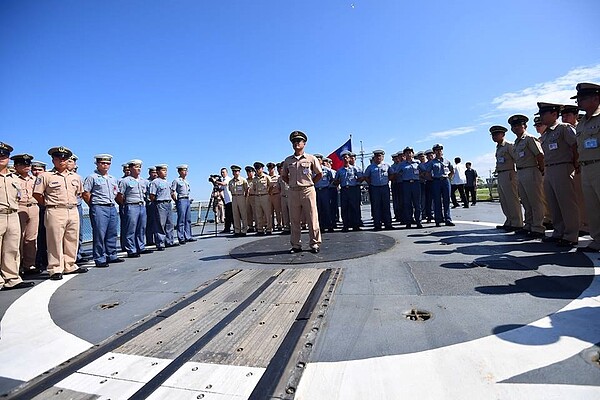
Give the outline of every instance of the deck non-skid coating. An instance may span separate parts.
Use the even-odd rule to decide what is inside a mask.
[[[316,254],[311,253],[305,244],[302,252],[290,254],[290,247],[289,236],[273,236],[241,245],[231,250],[230,255],[239,260],[247,262],[265,264],[298,264],[331,262],[359,258],[386,251],[395,245],[396,241],[393,237],[368,231],[347,232],[322,233],[321,251]],[[304,239],[308,239],[306,234],[302,234]]]
[[[250,394],[282,342],[324,269],[309,269],[287,270],[243,270],[211,292],[185,307],[111,352],[103,355],[35,398],[70,398],[72,391],[97,395],[114,400],[129,398],[168,366],[180,355],[242,303],[261,286],[276,278],[222,330],[188,361],[163,383],[149,398],[188,398],[193,394],[195,398],[245,398]]]

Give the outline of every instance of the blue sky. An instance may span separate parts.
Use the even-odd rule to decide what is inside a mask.
[[[207,199],[210,191],[207,176],[230,164],[248,165],[255,161],[280,161],[291,152],[288,133],[299,128],[308,134],[307,152],[331,153],[352,134],[354,150],[386,149],[386,156],[409,145],[420,151],[438,142],[444,144],[446,156],[470,160],[483,176],[492,168],[494,147],[487,132],[490,125],[505,124],[511,113],[533,115],[537,101],[569,102],[577,81],[600,82],[600,47],[597,22],[600,17],[600,2],[595,0],[515,1],[267,1],[133,1],[56,1],[2,0],[0,8],[0,140],[48,162],[47,149],[58,144],[71,148],[79,157],[80,173],[85,176],[93,170],[93,155],[106,152],[115,155],[112,175],[120,175],[120,163],[138,157],[147,165],[187,163],[195,199]],[[174,178],[177,172],[172,167],[168,178]]]

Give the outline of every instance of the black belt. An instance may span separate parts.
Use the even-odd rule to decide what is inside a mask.
[[[585,166],[596,163],[600,162],[600,160],[590,160],[586,161],[579,161],[580,164],[584,166]]]
[[[351,185],[347,186],[343,186],[340,188],[344,189],[348,189],[358,187],[357,185],[353,186],[349,186]]]
[[[77,208],[77,205],[47,205],[44,207],[49,208],[63,208],[70,209]]]
[[[498,173],[510,171],[514,171],[515,170],[508,169],[506,170],[497,171]]]
[[[405,180],[402,182],[407,183],[413,183],[417,181],[418,180]]]
[[[155,200],[155,203],[165,203],[169,202],[170,204],[171,200]]]
[[[104,204],[91,204],[92,206],[96,206],[111,207],[115,205],[113,204],[109,204],[111,203],[106,204],[102,203]]]
[[[448,180],[448,177],[434,177],[431,179],[436,180]]]
[[[29,207],[34,206],[32,205],[37,205],[37,203],[29,203],[25,204],[19,204],[20,206]]]
[[[1,211],[0,209],[0,214],[14,214],[12,213],[18,212],[18,210],[12,209],[2,209]]]
[[[145,203],[142,201],[140,202],[125,203],[127,204],[125,205],[142,205]]]
[[[522,167],[517,167],[517,171],[525,169],[533,168],[537,168],[537,164],[536,166]]]
[[[189,196],[180,196],[179,195],[178,200],[185,199],[189,199]]]
[[[555,166],[557,165],[568,164],[572,164],[572,162],[570,161],[566,161],[564,162],[555,163],[549,164],[545,164],[545,167]]]

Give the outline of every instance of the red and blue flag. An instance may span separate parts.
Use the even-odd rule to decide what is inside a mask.
[[[332,161],[332,169],[337,170],[344,166],[344,162],[341,153],[346,150],[352,152],[351,138],[350,138],[340,147],[330,154],[329,153],[328,159],[329,157]]]

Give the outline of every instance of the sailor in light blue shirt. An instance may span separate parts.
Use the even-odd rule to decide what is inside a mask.
[[[450,178],[454,171],[452,163],[443,157],[443,146],[440,144],[435,144],[432,149],[435,154],[435,158],[427,162],[423,169],[433,178],[432,189],[432,193],[434,205],[434,210],[436,226],[441,226],[442,221],[448,226],[455,226],[451,219],[450,206]]]
[[[115,263],[125,261],[117,257],[117,235],[118,217],[115,199],[118,192],[117,179],[108,173],[113,157],[109,154],[99,154],[94,157],[96,162],[97,169],[84,180],[83,187],[84,191],[82,195],[83,200],[89,205],[90,209],[89,213],[93,231],[93,257],[97,267],[108,267],[108,263]]]
[[[140,176],[142,164],[142,160],[134,159],[127,163],[129,170],[129,175],[123,178],[119,182],[119,193],[117,196],[117,201],[123,208],[124,227],[122,233],[125,239],[125,248],[130,258],[135,258],[140,256],[140,254],[147,254],[153,252],[150,250],[146,250],[145,234],[147,218],[145,200],[148,185],[147,181]]]
[[[321,164],[322,172],[322,178],[314,184],[316,190],[317,200],[317,206],[319,222],[319,225],[322,232],[326,230],[333,233],[333,217],[331,214],[331,192],[329,189],[330,184],[334,182],[334,174],[332,169],[325,165],[324,160],[322,155],[317,153],[313,155],[318,159]]]
[[[390,206],[389,165],[383,161],[385,152],[382,150],[374,150],[373,162],[367,168],[364,173],[364,178],[369,185],[371,200],[371,212],[374,224],[374,230],[378,231],[382,229],[382,224],[384,224],[386,230],[394,229],[392,225]]]
[[[155,213],[155,243],[158,251],[162,251],[167,247],[172,247],[178,245],[174,243],[174,236],[172,218],[171,194],[170,187],[166,179],[168,166],[165,164],[156,165],[157,178],[150,183],[149,188],[150,198],[154,205]]]
[[[356,166],[350,164],[350,159],[355,154],[346,150],[341,153],[345,165],[336,172],[335,183],[340,185],[341,189],[340,193],[341,209],[341,214],[343,225],[342,231],[346,233],[349,229],[360,230],[360,203],[361,197],[360,184],[363,174]]]
[[[196,240],[192,237],[191,218],[191,210],[190,185],[186,179],[188,171],[188,164],[177,165],[179,177],[172,181],[170,189],[173,200],[176,202],[177,216],[177,235],[180,244],[184,244],[187,242],[192,242]]]
[[[420,161],[413,159],[414,151],[411,147],[406,147],[403,151],[405,160],[400,163],[399,174],[403,183],[403,200],[404,220],[407,228],[411,229],[411,224],[414,222],[418,228],[422,228],[421,219],[421,196],[420,173]]]

